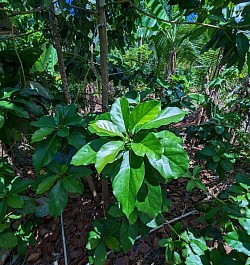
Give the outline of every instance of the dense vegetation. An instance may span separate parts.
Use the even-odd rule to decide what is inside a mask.
[[[96,194],[96,183],[102,182],[102,198],[105,208],[103,218],[95,221],[89,234],[87,246],[90,264],[103,265],[109,252],[129,252],[139,235],[144,236],[165,223],[164,217],[171,204],[166,196],[166,186],[173,180],[180,178],[188,179],[186,188],[188,192],[195,188],[207,192],[206,187],[202,181],[201,169],[211,171],[222,183],[233,177],[234,181],[223,191],[209,200],[197,203],[202,229],[184,227],[179,223],[169,227],[171,232],[159,241],[159,247],[165,248],[165,264],[230,264],[234,265],[250,264],[250,228],[249,202],[250,179],[247,165],[250,160],[250,53],[249,49],[250,27],[250,2],[241,0],[182,0],[123,0],[119,1],[105,0],[77,0],[39,1],[3,0],[0,4],[0,136],[2,155],[0,159],[0,249],[12,249],[22,257],[34,241],[34,232],[39,219],[48,215],[62,217],[70,196],[81,196],[84,192],[84,186],[89,184],[95,201],[99,200],[100,194]],[[25,146],[32,154],[33,177],[25,175],[15,163],[15,153],[18,146]],[[193,150],[187,150],[186,142],[197,147],[190,167],[188,154],[192,155]],[[195,115],[195,123],[189,124],[189,118]],[[227,252],[225,246],[231,247]]]

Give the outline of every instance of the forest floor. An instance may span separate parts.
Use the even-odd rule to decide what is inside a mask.
[[[88,256],[85,247],[87,240],[88,232],[92,229],[94,220],[102,217],[104,210],[103,204],[94,202],[90,191],[86,182],[84,194],[80,197],[74,198],[70,198],[66,209],[63,214],[63,227],[65,234],[65,239],[67,250],[68,265],[88,265]],[[171,199],[172,203],[170,210],[164,216],[167,222],[179,217],[184,227],[188,227],[199,228],[198,215],[195,209],[195,204],[203,200],[208,200],[214,197],[221,191],[233,183],[233,174],[229,174],[222,183],[217,177],[209,171],[204,169],[204,165],[201,164],[201,177],[202,181],[206,186],[208,192],[204,192],[196,188],[190,192],[186,192],[186,185],[189,179],[181,178],[172,181],[163,187],[167,192],[167,199]],[[65,265],[64,256],[61,218],[43,217],[35,230],[36,243],[29,248],[25,260],[19,257],[14,263],[10,261],[13,260],[14,254],[11,254],[5,265]],[[107,265],[163,265],[165,253],[163,248],[159,248],[157,243],[160,239],[165,238],[169,228],[165,226],[151,233],[145,238],[138,240],[129,252],[125,254],[121,253],[110,253],[108,256]],[[16,166],[26,175],[30,177],[35,177],[31,165],[31,158],[29,152],[22,147],[17,156]],[[197,142],[195,147],[183,134],[185,141],[185,148],[189,155],[190,159],[190,167],[194,167],[194,153],[201,149]],[[190,116],[183,122],[178,124],[177,127],[182,127],[196,122],[197,118]],[[97,190],[101,193],[101,187],[97,182]],[[186,217],[184,216],[192,212]]]

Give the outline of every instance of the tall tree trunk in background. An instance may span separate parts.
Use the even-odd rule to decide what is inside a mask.
[[[57,52],[59,67],[62,82],[62,86],[65,99],[68,104],[70,104],[72,101],[70,92],[68,86],[67,78],[64,64],[64,60],[61,43],[61,39],[59,33],[58,33],[56,16],[55,15],[54,4],[53,0],[50,2],[52,2],[49,9],[49,19],[51,28],[52,38]]]
[[[169,54],[168,61],[166,65],[165,75],[165,79],[168,80],[171,76],[171,75],[175,74],[176,70],[176,61],[177,59],[176,50],[177,49],[173,48],[169,51]]]
[[[106,25],[105,4],[105,0],[96,0],[97,13],[98,19],[98,28],[99,32],[100,48],[100,67],[102,86],[102,111],[105,112],[107,111],[108,103],[108,85],[109,81],[108,70],[108,47],[107,32]]]
[[[98,21],[99,40],[100,42],[100,67],[102,87],[102,111],[105,112],[108,110],[108,85],[109,81],[108,70],[108,49],[107,30],[106,25],[105,4],[105,0],[96,0],[97,15]],[[102,195],[104,204],[106,204],[109,200],[109,192],[108,181],[103,179],[102,182]]]

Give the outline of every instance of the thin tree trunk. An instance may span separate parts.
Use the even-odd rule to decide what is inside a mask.
[[[100,70],[101,74],[102,90],[102,111],[105,112],[108,110],[108,85],[109,81],[108,72],[108,47],[107,32],[106,25],[105,4],[105,0],[96,0],[97,14],[98,20],[99,42],[100,40]],[[108,180],[103,179],[102,182],[102,194],[104,205],[105,203],[106,205],[109,200],[109,193]]]
[[[70,104],[72,101],[70,92],[68,86],[67,78],[64,63],[64,59],[62,49],[60,36],[57,29],[57,22],[55,14],[54,5],[53,0],[50,2],[52,2],[49,9],[49,18],[51,29],[52,37],[57,53],[59,66],[62,83],[62,86],[65,99],[68,104]]]
[[[108,47],[107,32],[106,25],[105,4],[105,0],[96,0],[97,11],[98,19],[99,41],[100,39],[100,67],[102,83],[102,108],[103,112],[107,111],[108,107],[108,85],[109,81],[108,72]]]
[[[167,81],[171,76],[171,75],[175,74],[176,70],[176,59],[177,61],[176,49],[174,48],[170,50],[169,53],[168,61],[166,65],[165,78]]]

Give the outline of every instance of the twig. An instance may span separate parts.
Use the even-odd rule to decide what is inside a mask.
[[[175,218],[169,221],[164,223],[158,227],[150,230],[148,234],[149,234],[158,230],[161,228],[164,228],[165,226],[170,224],[187,217],[191,215],[195,215],[200,213],[196,210],[192,210],[192,211]],[[140,240],[142,238],[141,234],[140,236],[137,236],[135,240],[136,241]],[[108,255],[114,251],[110,251],[106,254]]]
[[[169,221],[164,223],[158,227],[150,230],[148,234],[149,234],[156,231],[165,226],[175,222],[182,219],[187,217],[191,215],[195,215],[200,213],[196,210],[192,210],[192,211],[175,218]],[[137,240],[141,239],[142,236],[140,235],[141,236],[137,236],[135,240],[135,241],[139,241]]]
[[[24,69],[23,64],[17,49],[15,41],[14,30],[14,25],[12,25],[12,36],[14,49],[20,64],[21,69],[23,78],[23,84],[25,87],[26,82]]]
[[[64,264],[67,265],[68,265],[67,249],[66,244],[66,240],[64,230],[63,214],[61,214],[61,226],[62,238],[63,244],[64,260]]]

